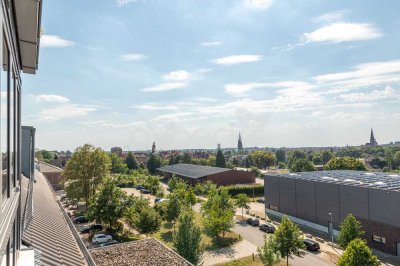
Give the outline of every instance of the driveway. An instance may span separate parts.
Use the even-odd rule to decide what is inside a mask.
[[[262,246],[264,242],[264,235],[269,235],[257,229],[259,227],[255,227],[242,223],[236,223],[232,230],[233,231],[240,234],[244,239],[258,247]],[[294,259],[289,259],[291,265],[307,266],[312,265],[318,265],[327,266],[336,265],[328,261],[323,258],[323,252],[316,253],[312,253],[305,250],[305,256],[301,258],[294,256]]]

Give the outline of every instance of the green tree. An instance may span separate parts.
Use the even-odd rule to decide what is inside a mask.
[[[286,150],[282,149],[280,149],[275,152],[275,153],[277,160],[277,162],[280,162],[285,163],[286,161]]]
[[[173,242],[174,248],[178,254],[179,254],[194,265],[199,265],[202,259],[204,251],[204,247],[202,243],[201,230],[199,226],[194,222],[194,214],[192,210],[187,210],[180,214],[178,221],[178,227],[176,231],[173,235]]]
[[[196,203],[196,196],[194,192],[194,190],[191,186],[190,188],[186,190],[185,195],[185,200],[190,207],[193,207]]]
[[[158,155],[154,154],[151,154],[147,162],[147,168],[150,174],[156,174],[157,170],[161,165],[161,159]]]
[[[221,150],[219,148],[216,155],[216,159],[215,166],[218,167],[224,168],[226,167],[226,163],[225,158]]]
[[[235,212],[234,205],[230,196],[226,188],[221,188],[217,190],[212,190],[208,195],[208,199],[201,208],[203,219],[204,228],[207,234],[218,242],[221,232],[224,238],[225,232],[229,230],[233,227],[234,223],[233,219]]]
[[[89,199],[94,195],[97,188],[105,177],[110,173],[111,161],[109,156],[100,148],[96,148],[89,144],[84,144],[86,145],[77,148],[68,162],[63,173],[67,186],[67,192],[71,193],[67,196],[73,195],[77,199],[84,198],[86,205],[86,209],[89,204]]]
[[[319,153],[314,153],[312,157],[312,160],[313,164],[318,165],[324,164],[323,163],[322,155]]]
[[[301,232],[298,226],[295,224],[285,216],[284,216],[280,224],[274,234],[276,242],[276,248],[282,258],[286,258],[287,264],[289,266],[289,257],[292,258],[292,255],[301,256],[300,249],[304,248],[303,239]]]
[[[314,167],[312,163],[309,160],[305,159],[299,159],[295,161],[291,164],[290,171],[293,172],[301,172],[310,171],[314,171]]]
[[[115,225],[118,219],[122,217],[125,211],[125,206],[123,202],[126,197],[125,193],[121,189],[116,186],[116,181],[109,179],[100,187],[98,191],[94,197],[91,201],[92,202],[89,207],[87,216],[91,219],[95,219],[99,222],[108,224],[111,229],[114,224]]]
[[[159,213],[153,208],[147,205],[147,206],[142,209],[140,213],[137,213],[134,217],[133,221],[133,225],[142,233],[146,234],[146,235],[154,233],[158,231],[161,225],[161,218]]]
[[[249,202],[250,204],[250,199],[247,194],[241,193],[236,196],[236,205],[237,207],[242,209],[242,222],[244,219],[244,215],[243,213],[244,209],[249,209],[250,207]]]
[[[258,249],[259,256],[264,266],[272,266],[277,265],[280,261],[280,256],[278,252],[276,250],[276,243],[275,238],[274,236],[268,237],[264,234],[264,244],[263,246],[258,248],[257,251]]]
[[[376,256],[373,255],[370,249],[367,245],[364,240],[357,238],[349,243],[343,254],[339,259],[337,265],[340,266],[361,266],[359,265],[368,266],[379,266],[380,264]]]
[[[276,164],[276,157],[274,153],[267,151],[256,151],[250,154],[250,155],[253,165],[260,169],[264,169],[268,167],[272,166]]]
[[[362,161],[358,160],[357,158],[349,157],[335,157],[337,158],[332,158],[325,166],[326,171],[327,170],[350,170],[365,171],[367,170],[365,166]]]
[[[175,224],[176,220],[179,216],[181,212],[183,206],[182,202],[182,198],[176,193],[170,193],[168,197],[169,200],[168,200],[166,208],[166,217],[165,217],[168,222],[172,222],[175,229]]]
[[[113,173],[120,174],[124,174],[128,172],[128,168],[124,161],[118,155],[114,153],[112,153],[110,154],[111,162],[111,172]]]
[[[209,156],[207,160],[207,165],[210,166],[216,166],[216,157],[214,156]]]
[[[139,164],[136,159],[133,153],[132,152],[128,152],[127,156],[125,160],[125,162],[129,170],[137,170],[139,168]]]
[[[155,195],[161,190],[159,178],[156,176],[147,176],[145,180],[144,185],[151,193],[151,194]]]
[[[324,165],[328,163],[331,159],[335,157],[333,153],[331,152],[332,151],[324,150],[321,155],[322,159],[322,164]]]
[[[400,151],[398,151],[394,153],[393,158],[393,162],[392,169],[396,169],[399,168],[400,164]]]
[[[357,238],[361,238],[364,234],[364,232],[362,229],[361,223],[350,213],[347,216],[343,221],[340,226],[340,231],[337,240],[340,246],[344,249],[346,248],[349,243],[353,240]]]
[[[182,163],[189,164],[193,163],[192,162],[192,159],[189,153],[184,153],[184,154],[182,158]]]

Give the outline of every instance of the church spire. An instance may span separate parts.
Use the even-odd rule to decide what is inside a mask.
[[[240,132],[239,131],[238,145],[237,149],[238,147],[238,153],[240,154],[242,152],[243,148],[243,146]]]
[[[374,136],[373,129],[371,128],[370,143],[374,143],[376,141]]]

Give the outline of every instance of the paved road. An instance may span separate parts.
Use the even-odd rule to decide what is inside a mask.
[[[257,228],[259,227],[253,227],[249,225],[237,223],[234,227],[233,231],[240,234],[243,238],[257,246],[262,246],[264,242],[264,235],[268,235]],[[294,259],[290,259],[290,265],[307,266],[313,265],[324,266],[330,266],[335,265],[327,261],[322,258],[320,253],[314,253],[306,252],[305,256],[301,258],[295,256]]]

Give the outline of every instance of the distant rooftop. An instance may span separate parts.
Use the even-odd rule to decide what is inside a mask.
[[[230,171],[230,169],[217,167],[204,166],[200,165],[188,164],[174,164],[176,165],[171,165],[162,167],[157,169],[157,170],[182,176],[193,178],[198,178],[214,174],[223,172]]]
[[[39,169],[38,170],[43,173],[56,172],[61,172],[64,170],[58,167],[45,162],[39,161],[38,165]]]
[[[130,265],[145,266],[163,265],[174,266],[192,266],[192,264],[187,261],[182,257],[153,238],[146,238],[148,239],[139,240],[115,245],[98,248],[90,250],[90,252],[97,266],[113,265],[126,266]]]
[[[400,174],[391,173],[375,172],[354,171],[348,170],[333,170],[329,171],[303,172],[284,174],[276,174],[270,176],[276,176],[289,178],[296,179],[302,179],[319,182],[332,183],[372,188],[384,190],[389,190],[400,191]]]

